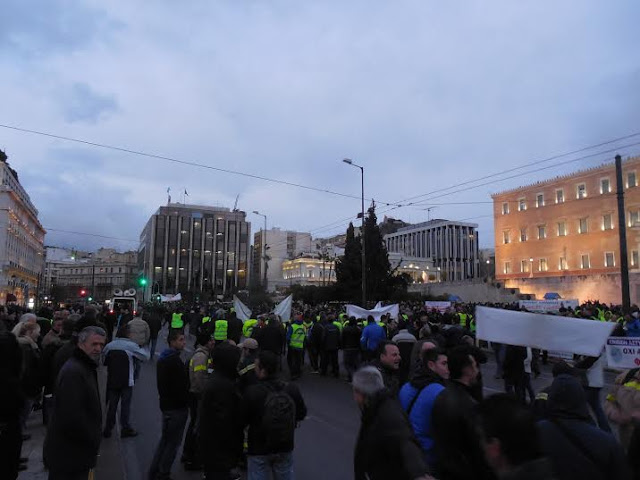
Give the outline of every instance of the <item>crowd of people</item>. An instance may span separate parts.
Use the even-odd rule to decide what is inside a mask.
[[[635,427],[640,417],[640,370],[620,373],[602,405],[600,392],[604,386],[604,357],[576,357],[572,363],[558,362],[553,365],[553,383],[539,393],[534,391],[531,380],[548,360],[545,353],[527,347],[480,343],[475,340],[474,304],[458,305],[440,312],[416,303],[401,304],[399,317],[349,318],[340,305],[309,306],[297,303],[289,322],[267,312],[242,321],[229,305],[163,307],[151,304],[139,312],[78,306],[34,313],[0,309],[0,477],[12,479],[26,467],[20,444],[29,438],[27,419],[34,410],[41,410],[47,431],[42,454],[50,479],[86,479],[96,463],[101,441],[113,435],[120,406],[119,433],[124,439],[139,434],[131,422],[131,399],[144,362],[155,361],[162,432],[147,472],[149,480],[169,479],[181,446],[184,469],[204,472],[204,479],[237,479],[245,468],[249,479],[292,479],[295,429],[308,413],[296,381],[306,374],[330,375],[350,382],[363,416],[354,455],[354,478],[359,479],[579,478],[640,478],[640,431]],[[615,335],[640,336],[640,314],[636,308],[624,316],[618,307],[589,303],[574,309],[561,309],[557,314],[617,323]],[[484,398],[481,366],[492,350],[496,361],[495,378],[504,380],[505,393]],[[100,364],[106,370],[105,417],[103,421],[98,372]],[[166,327],[167,348],[155,355],[162,326]],[[186,358],[186,343],[194,343],[194,352]],[[501,308],[520,309],[515,305],[493,305]],[[615,438],[609,423],[616,425]]]

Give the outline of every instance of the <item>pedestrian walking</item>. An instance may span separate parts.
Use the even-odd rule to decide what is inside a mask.
[[[43,460],[49,471],[49,480],[86,480],[91,469],[95,467],[101,439],[102,425],[102,411],[97,376],[97,369],[101,353],[105,345],[106,333],[101,327],[89,326],[82,329],[78,336],[77,345],[70,359],[64,364],[57,377],[56,383],[53,414],[48,427],[44,443]]]
[[[171,328],[167,340],[169,348],[162,352],[157,363],[157,384],[160,407],[162,414],[162,433],[149,470],[149,480],[168,480],[176,455],[181,443],[188,415],[189,394],[189,379],[187,370],[180,357],[186,343],[185,336],[180,328]]]
[[[209,373],[211,368],[211,353],[215,344],[215,340],[212,335],[205,329],[198,333],[196,342],[197,347],[193,355],[189,361],[189,379],[190,383],[189,394],[189,413],[190,419],[185,437],[182,458],[186,470],[201,470],[202,465],[200,453],[197,448],[198,422],[199,406],[205,386],[209,377]]]
[[[354,373],[353,380],[353,396],[361,411],[361,423],[354,455],[354,471],[356,480],[386,480],[390,479],[407,480],[428,479],[429,470],[424,461],[420,447],[402,409],[396,400],[386,389],[380,371],[372,366],[366,366]]]
[[[150,333],[150,325],[140,316],[135,317],[126,324],[128,327],[128,332],[127,336],[133,341],[141,347],[143,347],[149,344],[151,334]]]
[[[198,441],[204,469],[204,479],[209,480],[232,480],[231,470],[237,466],[241,458],[243,450],[244,432],[242,421],[241,398],[236,384],[237,372],[237,367],[240,357],[240,352],[238,348],[229,344],[222,344],[214,348],[212,354],[212,364],[213,372],[205,382],[201,397],[199,416]]]
[[[162,328],[162,318],[159,312],[153,309],[145,309],[143,314],[143,318],[149,326],[150,359],[154,361],[158,338],[159,333]]]
[[[297,424],[306,417],[307,411],[305,403],[297,387],[292,383],[285,384],[277,377],[278,359],[271,351],[261,351],[256,361],[255,371],[259,380],[258,384],[249,387],[244,396],[242,406],[243,424],[248,426],[248,480],[269,480],[272,475],[274,480],[289,480],[293,478],[293,454],[295,430]]]

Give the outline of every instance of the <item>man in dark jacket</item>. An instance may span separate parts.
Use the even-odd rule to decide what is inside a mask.
[[[54,402],[54,409],[44,443],[43,460],[49,471],[49,479],[87,480],[90,469],[95,467],[101,439],[102,416],[99,390],[96,371],[102,350],[105,344],[106,332],[100,327],[90,326],[83,329],[78,336],[77,346],[71,358],[64,364],[57,378]]]
[[[254,338],[258,341],[261,350],[265,351],[269,351],[273,353],[278,357],[279,361],[278,365],[280,365],[280,359],[284,352],[284,348],[286,341],[286,333],[282,326],[281,322],[274,316],[271,316],[266,325],[262,328],[254,330],[255,334]]]
[[[556,377],[550,389],[547,402],[548,419],[538,423],[542,450],[550,459],[559,480],[579,478],[583,480],[609,479],[614,480],[631,478],[622,448],[611,434],[605,432],[593,425],[589,412],[585,392],[577,378],[571,375],[562,374]]]
[[[188,415],[189,385],[188,371],[182,361],[180,355],[186,344],[185,336],[181,329],[170,329],[167,340],[169,348],[162,352],[157,363],[157,384],[162,415],[162,436],[156,449],[149,473],[149,480],[164,480],[169,479],[174,460],[181,443]]]
[[[274,478],[290,478],[293,474],[293,461],[294,433],[296,425],[306,417],[307,411],[305,403],[296,385],[292,383],[286,384],[277,378],[278,359],[272,352],[262,351],[257,357],[255,369],[259,383],[248,388],[242,401],[243,425],[248,425],[248,470],[249,478],[270,478],[271,472],[280,474]],[[278,411],[282,413],[282,422],[274,423],[267,419],[276,420]],[[272,404],[279,407],[275,409],[268,407]],[[260,476],[262,472],[266,476]]]
[[[556,478],[553,474],[550,462],[541,455],[538,435],[531,411],[511,395],[503,394],[497,394],[486,398],[477,408],[479,429],[487,461],[501,480],[552,480]]]
[[[19,469],[25,469],[20,467],[20,455],[22,443],[22,432],[19,418],[24,399],[20,384],[20,374],[22,362],[22,351],[15,336],[9,332],[3,330],[0,334],[0,392],[3,392],[0,396],[0,478],[13,480],[17,478]]]
[[[319,373],[320,369],[320,354],[324,337],[324,328],[322,322],[318,321],[315,317],[312,325],[307,333],[307,343],[311,367],[313,373]]]
[[[207,381],[200,404],[199,419],[199,444],[201,457],[204,465],[204,472],[206,480],[230,479],[230,472],[237,464],[242,454],[244,436],[241,413],[241,398],[235,383],[240,353],[238,348],[228,344],[221,344],[214,349],[212,355],[212,362],[213,372]]]
[[[44,388],[43,409],[43,419],[45,426],[48,422],[53,408],[53,393],[56,378],[54,376],[54,360],[56,353],[68,343],[72,337],[75,323],[72,319],[67,318],[62,321],[62,326],[59,337],[59,342],[51,342],[43,349],[41,366],[42,378]]]
[[[401,360],[399,348],[394,342],[386,340],[378,344],[378,349],[376,353],[376,358],[372,363],[381,373],[386,387],[393,397],[397,396],[400,388],[399,369]]]
[[[389,479],[406,480],[427,479],[429,471],[423,460],[422,452],[403,411],[398,403],[385,388],[381,373],[375,367],[369,366],[361,369],[354,374],[353,381],[354,398],[363,413],[354,456],[355,480],[385,480]]]
[[[467,346],[458,346],[447,353],[450,381],[446,383],[445,390],[437,397],[433,408],[432,427],[436,458],[435,477],[447,480],[463,480],[471,478],[479,480],[490,480],[496,478],[486,461],[476,426],[476,418],[474,414],[475,401],[472,394],[473,385],[477,382],[479,369],[475,359]]]
[[[255,371],[255,363],[258,353],[259,344],[254,338],[247,338],[244,342],[239,345],[242,351],[241,358],[238,367],[238,373],[239,375],[238,384],[239,389],[242,395],[249,386],[256,384],[258,381]]]
[[[515,394],[516,398],[525,404],[525,377],[524,362],[527,357],[526,347],[507,345],[505,351],[505,356],[503,366],[505,389],[507,393]]]
[[[143,319],[147,322],[149,326],[150,338],[150,359],[153,360],[155,356],[156,347],[159,333],[162,328],[162,318],[159,312],[151,309],[145,309],[143,316]]]
[[[343,328],[342,335],[343,359],[344,366],[347,372],[348,380],[351,381],[353,374],[358,369],[360,353],[360,340],[361,334],[360,330],[357,326],[357,322],[354,316],[349,319],[349,320],[347,325]]]
[[[321,353],[321,373],[324,377],[327,373],[329,365],[331,366],[333,376],[337,378],[339,377],[339,370],[338,353],[340,346],[340,337],[341,333],[337,326],[333,323],[331,319],[326,318],[323,324],[324,332]]]
[[[238,319],[235,311],[231,311],[227,316],[228,328],[228,339],[233,341],[237,345],[239,344],[242,336],[242,332],[243,324],[242,320]]]

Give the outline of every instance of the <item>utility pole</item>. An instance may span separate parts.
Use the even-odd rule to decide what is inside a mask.
[[[616,172],[617,194],[618,222],[619,228],[620,262],[623,313],[629,313],[630,307],[629,275],[628,264],[628,257],[626,233],[626,220],[624,198],[624,189],[622,171],[621,156],[616,154],[615,161]]]
[[[362,266],[361,270],[362,290],[362,308],[366,308],[366,264],[365,241],[365,216],[364,193],[364,167],[356,164],[349,158],[346,158],[342,161],[347,164],[360,169],[361,173],[361,219],[362,219],[360,236],[361,234],[361,260]]]

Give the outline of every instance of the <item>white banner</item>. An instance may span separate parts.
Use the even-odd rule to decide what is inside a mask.
[[[606,350],[608,366],[614,368],[630,369],[632,368],[640,368],[640,338],[636,337],[610,337],[607,341]]]
[[[425,301],[425,307],[429,310],[437,310],[442,313],[444,313],[447,309],[451,308],[451,302],[449,301]]]
[[[477,338],[509,345],[527,346],[544,350],[567,352],[595,357],[600,355],[608,338],[616,325],[612,323],[556,316],[483,307],[476,307]]]
[[[348,317],[354,317],[357,319],[361,318],[366,319],[369,315],[373,316],[376,321],[380,321],[382,315],[390,314],[392,319],[397,319],[399,314],[399,305],[395,304],[377,308],[371,310],[367,310],[361,307],[354,305],[346,304],[346,313]]]
[[[236,317],[244,322],[251,318],[251,311],[238,297],[234,295],[233,297],[233,301]]]
[[[175,302],[180,301],[182,300],[181,295],[181,293],[179,293],[175,295],[170,294],[166,295],[161,295],[161,302]]]
[[[290,295],[274,307],[273,313],[279,315],[281,320],[283,323],[288,321],[291,319],[292,303],[292,295]]]
[[[557,300],[523,300],[519,301],[519,306],[531,312],[558,312],[562,308],[574,309],[578,307],[579,303],[577,299],[559,299]]]

